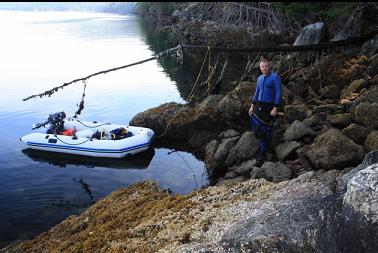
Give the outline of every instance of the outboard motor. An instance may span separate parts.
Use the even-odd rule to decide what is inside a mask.
[[[50,128],[47,131],[48,134],[55,134],[64,130],[64,120],[66,116],[65,112],[63,110],[62,112],[58,112],[53,114],[50,114],[46,122],[36,124],[32,129],[33,130],[45,125],[50,124]]]
[[[64,122],[64,120],[66,116],[65,112],[63,110],[62,112],[58,112],[54,114],[50,114],[48,118],[48,122],[53,125],[60,124],[58,123]]]

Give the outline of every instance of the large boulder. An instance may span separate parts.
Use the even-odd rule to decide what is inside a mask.
[[[291,154],[295,153],[295,150],[302,145],[298,142],[294,141],[290,141],[282,143],[275,147],[275,151],[276,155],[280,161],[282,161],[289,157],[290,157]]]
[[[256,82],[241,82],[235,87],[234,91],[236,94],[242,105],[244,111],[247,112],[251,104],[253,95],[254,95],[256,87]]]
[[[230,128],[234,128],[240,131],[246,129],[244,128],[249,127],[249,122],[248,111],[252,102],[252,97],[255,91],[256,82],[239,82],[233,90],[229,91],[224,97],[220,99],[218,104],[216,110],[220,114],[219,116],[223,122],[222,124]]]
[[[146,127],[153,129],[158,137],[163,134],[166,137],[182,141],[189,141],[196,146],[205,145],[213,135],[209,132],[220,132],[226,128],[227,122],[222,118],[222,114],[218,110],[218,103],[221,98],[217,95],[212,95],[203,101],[198,105],[194,107],[190,107],[189,105],[183,105],[175,103],[167,103],[137,114],[129,123],[131,125]]]
[[[233,92],[228,94],[220,101],[219,106],[219,110],[222,114],[222,115],[225,119],[230,121],[232,120],[240,117],[243,110],[242,104],[238,97],[236,93]]]
[[[219,162],[224,162],[224,161],[227,157],[230,151],[235,145],[238,142],[239,138],[240,137],[235,137],[231,138],[223,139],[221,143],[219,145],[215,153],[214,154],[214,159],[218,161]]]
[[[344,252],[375,252],[378,248],[378,239],[377,241],[378,230],[378,164],[374,164],[356,173],[347,184],[347,190],[343,199],[343,215],[344,219],[343,228],[343,241],[342,246]]]
[[[333,169],[340,169],[349,166],[358,164],[362,160],[364,152],[362,146],[358,145],[339,131],[338,129],[331,129],[316,138],[314,144],[310,145],[306,155],[310,160],[314,166],[320,169],[324,169],[328,170]]]
[[[173,102],[169,103],[166,103],[154,108],[139,113],[132,118],[129,123],[130,125],[150,128],[154,131],[157,136],[163,133],[165,128],[168,123],[174,116],[182,107],[183,105]]]
[[[286,130],[284,134],[284,137],[285,141],[296,140],[308,135],[312,136],[316,135],[316,132],[302,122],[298,120],[295,120]]]
[[[278,163],[269,162],[265,162],[262,167],[265,171],[265,175],[264,178],[270,181],[275,182],[279,182],[287,180],[290,180],[292,175],[292,172],[288,167],[281,163],[277,162]]]
[[[294,46],[317,44],[321,42],[328,41],[329,39],[329,33],[328,28],[326,24],[322,22],[316,22],[318,23],[311,24],[303,28],[297,37],[294,43]]]
[[[257,152],[259,148],[259,142],[255,137],[255,136],[252,132],[246,131],[240,138],[236,144],[230,151],[225,162],[228,166],[229,166],[235,163],[239,163],[246,160],[250,158],[257,153]]]
[[[337,213],[340,200],[337,195],[334,194],[332,189],[337,175],[337,171],[331,171],[318,176],[313,172],[308,172],[293,180],[280,183],[281,188],[264,200],[251,202],[243,201],[238,206],[234,206],[231,211],[239,213],[244,210],[249,210],[242,218],[227,227],[218,245],[222,245],[223,250],[214,252],[332,252],[337,250],[337,237],[336,228],[332,226],[336,223],[338,217]]]
[[[251,172],[256,165],[256,161],[255,159],[253,160],[248,160],[238,165],[234,170],[237,175],[240,175],[244,177],[249,178],[251,174]]]

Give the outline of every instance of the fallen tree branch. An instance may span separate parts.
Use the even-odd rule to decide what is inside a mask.
[[[345,46],[353,44],[360,44],[372,38],[377,34],[378,34],[378,30],[374,30],[374,31],[360,36],[338,41],[325,42],[317,44],[297,46],[262,47],[240,48],[233,48],[211,47],[211,50],[215,51],[236,52],[284,52],[307,51],[312,51],[321,50],[329,48],[333,48]],[[64,87],[76,82],[81,81],[85,81],[90,78],[98,75],[103,74],[125,68],[140,64],[166,56],[175,53],[182,57],[181,50],[182,48],[186,48],[209,49],[209,46],[193,45],[187,45],[183,44],[166,50],[160,53],[153,57],[140,61],[126,65],[102,71],[92,74],[82,78],[76,79],[72,81],[56,87],[52,89],[39,94],[32,95],[22,100],[25,101],[35,97],[51,96],[51,95]]]
[[[26,101],[32,98],[37,97],[50,96],[54,93],[63,88],[73,83],[75,83],[81,81],[85,82],[90,78],[98,75],[103,74],[121,69],[133,66],[140,64],[163,57],[172,53],[175,52],[181,48],[180,46],[176,46],[178,47],[168,49],[160,53],[153,57],[140,61],[126,65],[106,70],[95,73],[82,78],[79,78],[63,84],[63,85],[55,87],[54,88],[39,94],[29,96],[29,97],[23,99],[23,101]]]
[[[373,38],[377,33],[378,35],[378,30],[373,30],[375,31],[360,36],[354,37],[348,39],[336,41],[324,42],[317,44],[306,45],[296,46],[287,46],[265,47],[238,48],[211,47],[212,50],[216,51],[239,52],[286,52],[307,51],[311,51],[320,50],[345,46],[355,44],[360,44],[368,40]],[[185,45],[185,44],[181,46],[184,48],[192,48],[205,49],[209,46],[195,45]]]

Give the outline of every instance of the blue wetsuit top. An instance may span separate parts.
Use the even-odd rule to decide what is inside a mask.
[[[256,91],[254,97],[252,98],[253,104],[260,102],[273,104],[277,107],[281,104],[282,100],[282,85],[280,77],[275,73],[274,72],[270,72],[267,76],[261,75],[258,77]]]

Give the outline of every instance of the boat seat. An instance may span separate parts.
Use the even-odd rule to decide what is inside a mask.
[[[85,130],[81,130],[76,132],[76,136],[80,138],[91,138],[93,135],[94,133],[95,132],[89,129],[83,129]]]

